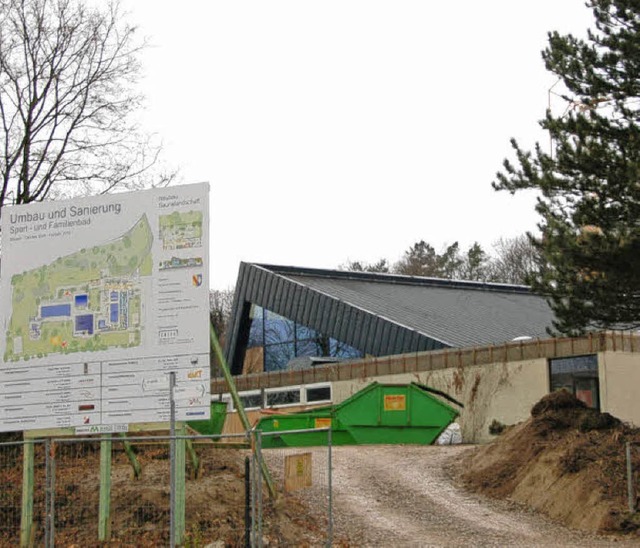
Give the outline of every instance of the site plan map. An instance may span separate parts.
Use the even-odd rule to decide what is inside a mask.
[[[103,350],[113,347],[137,347],[141,341],[141,292],[140,277],[152,275],[151,245],[153,238],[147,218],[144,214],[133,227],[117,240],[87,249],[83,248],[75,253],[57,258],[54,262],[26,272],[13,275],[11,281],[11,317],[8,329],[4,362],[46,357],[52,353],[66,353]]]

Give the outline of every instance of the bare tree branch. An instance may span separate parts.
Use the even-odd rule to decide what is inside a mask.
[[[0,0],[0,176],[0,206],[90,193],[94,194],[166,183],[176,176],[170,172],[150,180],[152,169],[158,166],[161,143],[153,136],[144,136],[131,116],[141,107],[142,99],[136,88],[140,73],[139,55],[146,43],[137,39],[135,28],[125,23],[117,0],[112,1],[104,8],[89,7],[80,0]]]

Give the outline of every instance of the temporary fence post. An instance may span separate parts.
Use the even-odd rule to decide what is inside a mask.
[[[251,443],[252,447],[251,456],[252,465],[251,470],[251,479],[252,483],[251,494],[251,545],[256,546],[256,532],[257,522],[256,518],[257,512],[257,483],[259,475],[257,463],[257,458],[255,450],[255,437],[251,435]]]
[[[327,432],[328,444],[328,533],[327,546],[332,547],[333,527],[332,502],[332,427],[330,426]]]
[[[251,503],[251,469],[249,456],[245,457],[245,529],[244,544],[245,548],[249,548],[251,545]]]
[[[257,530],[257,541],[255,545],[259,548],[261,548],[263,544],[262,539],[262,531],[263,507],[262,482],[264,474],[259,473],[257,477],[257,499],[258,503]],[[257,430],[256,433],[256,451],[262,470],[265,466],[262,451],[261,431]]]
[[[34,483],[34,444],[33,440],[25,440],[23,447],[23,478],[21,519],[20,540],[20,547],[32,546],[33,520],[33,505]]]
[[[627,475],[628,501],[628,508],[630,513],[635,513],[635,497],[633,481],[633,471],[631,453],[631,442],[626,442],[626,453]]]
[[[100,442],[100,476],[99,507],[98,540],[101,542],[107,542],[110,538],[110,513],[111,491],[112,444],[110,434],[104,434]]]

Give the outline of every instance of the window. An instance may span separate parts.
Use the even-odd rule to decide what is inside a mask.
[[[336,357],[347,359],[352,359],[359,358],[363,356],[361,352],[350,346],[335,339],[331,338],[330,341],[330,355]]]
[[[295,339],[295,324],[290,320],[267,310],[264,310],[264,345],[276,343],[294,341]]]
[[[259,391],[254,393],[249,393],[239,394],[239,398],[245,410],[246,409],[258,409],[262,407],[263,403],[262,395]]]
[[[247,348],[263,347],[264,351],[261,364],[252,364],[251,371],[257,365],[262,365],[263,372],[285,370],[292,366],[295,368],[300,367],[299,363],[295,365],[291,364],[292,359],[299,357],[334,357],[342,359],[351,359],[363,357],[363,353],[356,349],[344,343],[310,328],[255,305],[251,305],[250,312],[251,321]],[[247,370],[248,361],[253,354],[247,353],[243,370]]]
[[[275,344],[271,344],[264,347],[264,371],[275,371],[287,369],[287,365],[295,356],[295,348],[293,342],[284,342],[286,343]]]
[[[325,385],[323,386],[312,386],[306,388],[306,402],[311,403],[325,401],[331,401],[331,385]]]
[[[331,383],[319,383],[317,384],[257,390],[244,391],[239,393],[239,398],[246,410],[253,410],[268,407],[281,407],[285,406],[321,403],[331,403]],[[221,394],[221,400],[227,403],[229,412],[235,410],[230,393]]]
[[[600,407],[599,396],[599,390],[598,367],[597,355],[585,355],[572,357],[551,359],[549,361],[551,391],[565,389],[573,394],[588,406],[597,409]]]
[[[297,404],[301,403],[300,390],[299,388],[293,389],[273,391],[266,391],[266,403],[267,407]]]
[[[264,342],[264,330],[263,309],[254,305],[251,305],[250,314],[251,323],[250,327],[248,343],[248,348],[252,348],[258,346],[263,346]]]

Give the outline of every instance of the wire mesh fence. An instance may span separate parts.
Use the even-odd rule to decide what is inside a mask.
[[[639,491],[638,487],[640,474],[640,442],[625,441],[625,454],[627,481],[627,503],[629,514],[635,513],[638,509],[638,498]]]
[[[254,432],[251,446],[245,436],[157,436],[48,439],[0,443],[0,546],[95,546],[107,544],[119,546],[204,546],[212,544],[229,546],[296,545],[329,545],[331,541],[331,453],[330,432],[319,432],[323,445],[310,448],[281,447],[262,449],[263,434]],[[172,459],[172,443],[178,446],[177,458]]]
[[[254,491],[256,495],[256,521],[258,525],[254,530],[253,545],[284,545],[292,540],[299,545],[332,545],[331,455],[332,451],[331,432],[328,428],[279,432],[255,432],[255,472],[260,470],[258,459],[263,458],[270,473],[276,497],[270,496],[268,487],[256,473],[254,477]],[[275,500],[280,508],[286,508],[285,519],[279,519],[275,507]],[[286,526],[288,531],[285,536],[282,529]],[[303,447],[291,446],[300,443]],[[314,443],[306,448],[305,443]]]
[[[245,458],[251,455],[244,437],[179,436],[173,440],[183,444],[183,482],[179,478],[175,508],[171,507],[171,437],[148,436],[142,437],[83,439],[71,438],[0,443],[0,546],[51,546],[56,545],[95,546],[104,543],[126,546],[159,546],[180,545],[203,546],[212,542],[222,542],[226,546],[244,546],[246,505],[244,484]],[[179,529],[175,542],[171,537],[172,526],[177,521]],[[31,462],[32,473],[25,476],[25,462]]]
[[[193,440],[193,457],[197,458],[197,463],[188,457],[187,477],[185,492],[185,542],[194,547],[217,543],[224,546],[245,546],[245,537],[251,533],[246,529],[252,525],[247,522],[247,511],[251,499],[247,492],[251,471],[246,468],[246,459],[250,459],[251,451],[247,449],[217,447],[207,440],[200,438]]]
[[[44,443],[16,441],[1,443],[0,451],[0,546],[16,546],[20,544],[22,516],[23,512],[22,490],[24,469],[23,465],[25,452],[33,454],[34,468],[32,478],[33,484],[46,485],[46,468],[45,447]],[[38,545],[44,543],[45,523],[45,491],[41,490],[29,506],[23,510],[29,512],[33,525],[28,540],[30,544]]]

